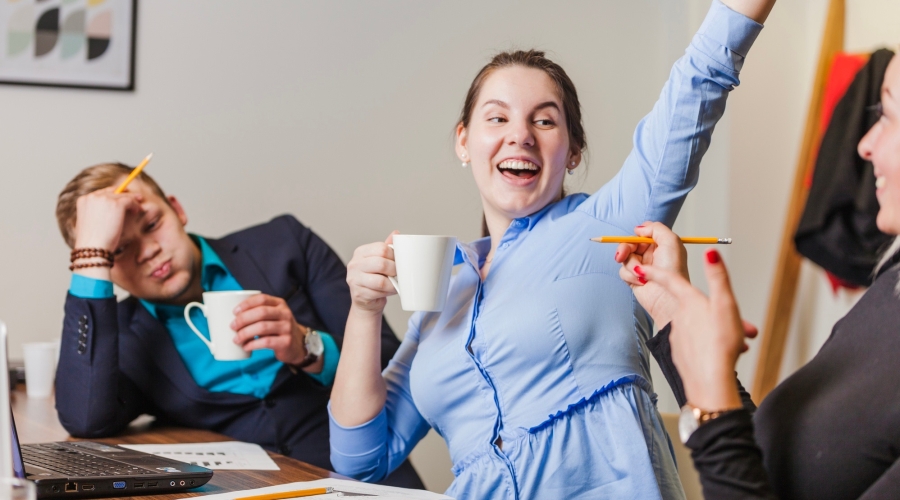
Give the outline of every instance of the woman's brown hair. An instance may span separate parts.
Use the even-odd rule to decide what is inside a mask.
[[[466,96],[460,117],[459,122],[464,127],[468,127],[474,107],[477,101],[484,82],[495,70],[512,66],[520,66],[541,70],[551,78],[556,85],[563,107],[570,145],[573,152],[584,152],[587,147],[579,99],[574,85],[562,67],[545,57],[545,52],[532,49],[525,51],[519,50],[498,53],[481,69],[472,82]],[[482,236],[488,236],[486,222],[483,218],[482,229]]]

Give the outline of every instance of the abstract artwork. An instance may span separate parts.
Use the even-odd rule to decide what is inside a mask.
[[[0,0],[0,83],[126,90],[134,90],[134,62],[137,0]]]

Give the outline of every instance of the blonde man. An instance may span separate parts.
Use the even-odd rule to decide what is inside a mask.
[[[61,233],[72,250],[72,281],[66,301],[61,354],[56,382],[57,408],[62,425],[75,437],[105,437],[122,431],[137,415],[148,413],[167,423],[216,431],[330,470],[327,407],[350,304],[345,265],[324,241],[289,215],[214,240],[185,232],[188,216],[176,196],[167,196],[151,177],[141,173],[121,195],[113,191],[133,169],[122,164],[102,164],[84,169],[60,193],[56,212]],[[252,355],[243,361],[216,361],[200,339],[190,331],[184,318],[184,305],[201,300],[203,291],[261,290],[237,307],[234,341]],[[423,487],[413,469],[408,465],[388,481],[392,484]],[[384,327],[382,360],[386,364],[400,344],[386,323]],[[131,295],[118,303],[113,294],[114,283]],[[199,313],[194,323],[203,331],[207,325]]]

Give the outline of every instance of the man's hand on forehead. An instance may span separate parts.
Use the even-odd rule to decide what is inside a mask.
[[[115,187],[110,187],[90,193],[79,198],[76,203],[76,248],[102,248],[112,251],[116,249],[122,234],[126,218],[131,213],[138,213],[142,211],[141,203],[144,199],[143,195],[127,191],[121,194],[114,194]]]

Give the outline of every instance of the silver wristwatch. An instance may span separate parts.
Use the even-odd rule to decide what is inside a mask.
[[[324,344],[322,340],[320,332],[313,329],[309,328],[304,338],[304,342],[307,353],[306,357],[297,365],[297,368],[304,368],[317,362],[324,352]]]

